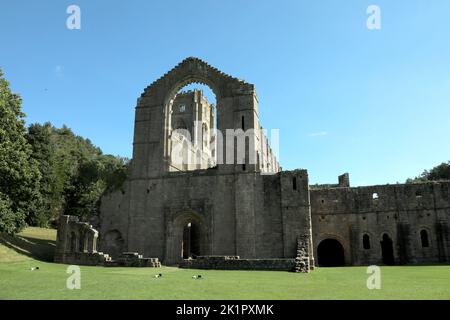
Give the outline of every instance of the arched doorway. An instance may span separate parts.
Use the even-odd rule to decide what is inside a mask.
[[[380,242],[381,246],[382,254],[382,262],[387,265],[393,265],[395,262],[394,257],[393,246],[393,242],[390,238],[388,234],[384,233],[382,237],[382,241]]]
[[[183,213],[176,213],[168,223],[166,237],[166,251],[164,259],[164,263],[168,265],[175,265],[181,263],[183,259],[194,258],[201,255],[211,255],[210,248],[208,229],[203,215],[201,215],[195,212],[185,212]]]
[[[116,230],[111,230],[107,232],[106,232],[102,239],[102,251],[103,251],[111,256],[111,257],[116,258],[122,254],[125,250],[125,242],[120,231]]]
[[[319,266],[327,267],[336,266],[341,266],[345,265],[344,251],[343,247],[339,241],[334,239],[325,239],[320,242],[317,249],[318,258],[318,262]]]
[[[183,234],[182,253],[183,259],[186,259],[200,255],[200,228],[196,222],[190,222],[186,224],[183,230]]]

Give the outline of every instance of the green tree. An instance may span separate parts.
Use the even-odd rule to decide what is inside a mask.
[[[26,139],[25,115],[21,109],[21,100],[20,96],[11,92],[8,81],[4,79],[2,71],[0,69],[0,232],[13,233],[20,231],[26,224],[27,217],[34,215],[40,208],[42,200],[39,192],[40,186],[39,182],[41,177],[36,161],[31,156],[32,150]]]
[[[406,183],[424,182],[431,181],[450,180],[450,161],[446,163],[441,163],[441,164],[434,167],[430,170],[424,170],[424,172],[419,176],[413,179],[408,179]]]
[[[39,124],[33,124],[28,127],[27,139],[32,148],[32,157],[38,164],[39,170],[42,176],[40,183],[40,193],[42,197],[42,206],[35,212],[29,215],[27,219],[27,224],[43,227],[49,226],[49,222],[53,221],[57,216],[57,212],[60,207],[60,202],[61,192],[58,193],[56,182],[55,157],[55,145],[53,142],[52,136],[53,126],[48,122],[43,125]]]
[[[33,149],[33,157],[39,164],[39,168],[43,178],[41,182],[40,192],[43,198],[43,210],[37,213],[29,223],[35,225],[53,225],[61,213],[79,216],[83,219],[88,219],[98,213],[101,195],[107,190],[120,188],[126,177],[127,159],[108,155],[103,155],[101,150],[88,139],[78,136],[69,128],[65,125],[61,128],[56,128],[49,123],[42,124],[33,124],[29,126],[27,138]]]
[[[100,205],[101,196],[106,192],[120,188],[126,178],[126,159],[118,157],[114,157],[109,155],[101,155],[93,159],[85,159],[81,161],[78,167],[77,174],[72,177],[65,190],[65,197],[66,201],[65,214],[79,216],[81,219],[86,220],[98,214]]]

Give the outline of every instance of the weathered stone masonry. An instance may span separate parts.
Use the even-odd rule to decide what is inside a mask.
[[[133,158],[128,179],[122,191],[106,195],[102,201],[100,234],[112,234],[116,237],[103,237],[114,241],[99,241],[104,252],[119,252],[118,247],[122,250],[143,252],[146,256],[159,257],[165,264],[177,264],[183,261],[183,230],[186,225],[194,225],[197,234],[196,255],[209,255],[238,256],[243,259],[294,259],[297,253],[297,237],[302,234],[311,237],[311,223],[307,172],[303,170],[282,173],[259,124],[258,101],[253,85],[227,75],[196,58],[188,58],[146,89],[138,101],[136,112]],[[170,163],[171,110],[176,99],[175,93],[185,85],[194,82],[208,84],[215,93],[217,101],[217,128],[224,133],[228,129],[255,129],[248,148],[255,148],[254,152],[248,152],[244,164],[233,164],[219,163],[213,168],[185,172],[172,170]],[[224,140],[223,150],[219,150],[225,160],[232,150],[228,149]],[[296,190],[292,188],[293,178],[297,179]],[[272,171],[275,175],[261,175]],[[258,159],[250,159],[252,154]]]
[[[87,264],[150,266],[159,266],[159,258],[164,264],[203,268],[294,270],[298,272],[307,272],[316,265],[392,264],[430,262],[448,262],[450,253],[450,182],[362,187],[351,188],[348,174],[340,175],[338,184],[318,185],[309,186],[307,170],[282,171],[270,147],[259,122],[258,99],[253,85],[225,74],[197,58],[188,58],[146,88],[137,102],[132,160],[127,179],[120,190],[103,195],[98,226],[99,233],[90,226],[63,215],[58,232],[56,262]],[[226,142],[213,153],[214,138],[208,135],[201,145],[193,146],[189,152],[203,159],[195,166],[180,166],[173,163],[172,153],[176,144],[184,145],[184,138],[172,139],[176,128],[186,128],[193,137],[213,126],[216,116],[218,131],[253,129],[246,145],[246,156],[242,163],[236,162],[229,164],[217,160],[236,157],[236,146],[230,148]],[[191,83],[207,84],[217,97],[216,106],[210,104],[199,91],[176,94],[184,86]],[[85,239],[83,250],[79,250],[80,239]],[[104,254],[97,252],[96,240],[100,249]]]
[[[313,239],[315,256],[318,256],[318,247],[324,239],[334,239],[340,242],[344,250],[345,263],[349,265],[359,265],[378,264],[382,262],[383,255],[381,242],[385,234],[392,240],[393,258],[393,264],[446,262],[450,261],[450,182],[429,183],[383,185],[352,188],[348,185],[322,186],[313,186],[310,192],[311,196]]]

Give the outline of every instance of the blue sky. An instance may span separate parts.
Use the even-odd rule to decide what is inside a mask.
[[[446,0],[312,0],[272,1],[250,0],[130,1],[42,1],[0,0],[0,65],[15,91],[21,94],[28,123],[50,121],[58,127],[65,123],[78,134],[89,138],[105,152],[130,157],[132,152],[134,110],[137,98],[146,86],[188,56],[199,57],[225,72],[256,85],[262,124],[267,129],[280,128],[280,161],[283,169],[308,168],[311,183],[335,183],[339,174],[349,171],[352,185],[368,185],[400,182],[450,158],[450,1]],[[81,30],[66,29],[67,8],[71,3],[81,7]],[[368,30],[366,9],[373,3],[381,8],[381,30]]]

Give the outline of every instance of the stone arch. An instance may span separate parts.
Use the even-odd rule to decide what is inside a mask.
[[[421,225],[418,229],[418,237],[419,247],[425,249],[430,248],[432,245],[432,234],[430,228],[429,228],[426,226]]]
[[[383,232],[381,235],[380,239],[381,253],[382,263],[387,265],[391,265],[395,264],[395,259],[394,242],[392,237],[389,232]]]
[[[116,229],[114,229],[107,231],[102,237],[102,251],[103,251],[111,256],[111,257],[116,258],[123,252],[125,251],[125,242],[120,231]]]
[[[207,85],[212,90],[216,97],[217,105],[220,105],[220,101],[219,92],[215,85],[212,81],[208,80],[202,80],[198,76],[192,75],[185,79],[181,80],[173,85],[173,87],[167,91],[167,95],[164,101],[164,113],[163,117],[164,121],[164,132],[163,136],[164,146],[164,152],[163,156],[167,162],[165,171],[168,171],[169,160],[171,156],[172,148],[170,141],[170,136],[173,130],[171,127],[172,121],[172,114],[173,104],[175,100],[177,92],[186,85],[195,83]],[[195,141],[193,141],[194,138],[192,130],[189,131],[192,132],[191,137],[190,143],[195,146]]]
[[[203,61],[197,58],[190,57],[184,60],[170,71],[147,87],[139,99],[136,109],[136,116],[133,155],[134,167],[133,175],[153,177],[164,175],[169,172],[171,151],[170,137],[171,131],[171,112],[176,93],[183,87],[192,83],[198,83],[206,85],[211,88],[216,97],[217,119],[217,129],[222,130],[235,128],[234,117],[235,110],[249,117],[249,123],[255,123],[258,118],[252,109],[257,110],[257,101],[253,85],[239,79],[230,76],[222,72]],[[225,115],[220,112],[222,108],[231,110]],[[259,128],[259,123],[254,126]]]
[[[192,211],[186,211],[175,215],[174,219],[167,225],[168,231],[166,234],[166,247],[165,264],[176,264],[181,262],[183,258],[190,256],[206,255],[209,253],[208,230],[205,219],[202,215]],[[186,253],[186,227],[190,224],[196,228],[195,243],[189,243],[190,247]],[[192,248],[193,245],[196,249]]]
[[[339,235],[332,233],[323,233],[318,235],[318,236],[314,241],[314,255],[316,258],[317,266],[318,264],[318,247],[320,243],[324,240],[329,239],[335,240],[339,242],[343,248],[344,254],[344,264],[349,266],[352,262],[352,253],[350,247],[349,241],[343,237]]]
[[[371,238],[370,234],[366,233],[364,233],[362,237],[362,241],[363,249],[366,250],[370,250],[372,247]]]
[[[336,239],[332,238],[328,238],[321,240],[317,247],[317,259],[319,266],[345,266],[345,253],[343,245]]]

